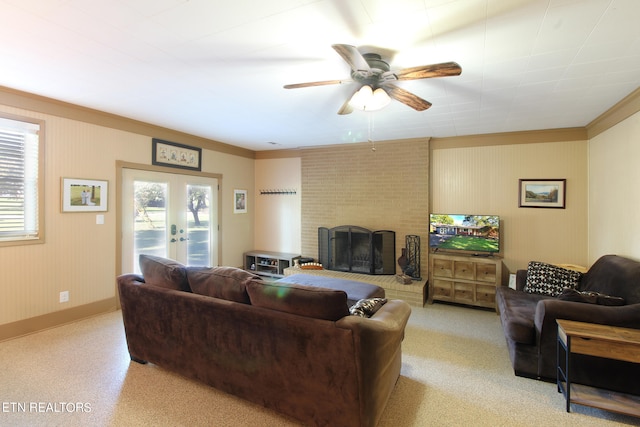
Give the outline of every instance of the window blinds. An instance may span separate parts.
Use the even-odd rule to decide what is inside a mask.
[[[0,118],[0,240],[13,240],[37,238],[39,231],[38,204],[39,140],[38,135],[40,126],[37,124],[4,118]]]

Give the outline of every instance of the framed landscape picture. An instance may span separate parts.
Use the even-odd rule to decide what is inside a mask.
[[[519,179],[519,207],[544,208],[565,208],[566,192],[566,179],[545,179],[541,180],[527,179]]]
[[[92,212],[107,211],[108,201],[108,181],[102,180],[94,180],[70,178],[62,178],[62,212]]]

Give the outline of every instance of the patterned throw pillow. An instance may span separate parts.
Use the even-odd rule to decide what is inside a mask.
[[[370,317],[376,312],[387,302],[387,298],[371,298],[367,299],[361,299],[349,309],[350,314],[354,316],[365,317]]]
[[[526,283],[523,290],[528,293],[533,293],[547,295],[554,297],[560,295],[565,288],[574,289],[576,288],[582,275],[580,272],[563,268],[553,265],[536,261],[531,261],[528,265]]]

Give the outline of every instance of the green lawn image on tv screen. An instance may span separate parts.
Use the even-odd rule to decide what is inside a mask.
[[[499,252],[499,244],[498,240],[487,239],[467,236],[453,236],[443,241],[438,245],[439,249],[446,249],[471,251],[492,252]]]

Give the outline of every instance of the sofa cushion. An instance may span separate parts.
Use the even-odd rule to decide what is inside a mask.
[[[185,266],[177,261],[156,256],[144,254],[139,254],[139,264],[145,283],[156,286],[171,289],[185,291],[191,291],[187,279]]]
[[[247,285],[248,294],[252,305],[302,316],[335,321],[349,315],[347,303],[347,296],[344,291],[294,284],[269,283],[252,279]]]
[[[188,281],[191,288],[192,292],[217,298],[248,304],[250,303],[249,297],[246,288],[246,284],[252,280],[261,280],[260,276],[251,273],[241,269],[233,267],[187,267],[186,272]]]
[[[566,288],[576,288],[582,275],[580,272],[537,261],[531,261],[528,265],[526,283],[524,288],[524,292],[540,294],[556,297]]]
[[[350,307],[349,311],[351,315],[362,317],[370,317],[374,314],[387,302],[387,298],[368,298],[366,299],[360,299],[357,303]]]
[[[536,341],[536,331],[534,321],[536,306],[539,300],[551,298],[541,294],[531,294],[515,290],[505,286],[500,286],[496,288],[496,302],[498,307],[504,334],[512,341],[523,344],[535,345]]]
[[[620,306],[625,304],[624,298],[606,295],[597,292],[587,291],[582,292],[575,289],[565,289],[558,297],[558,299],[577,302],[581,302],[601,305],[610,306]]]

